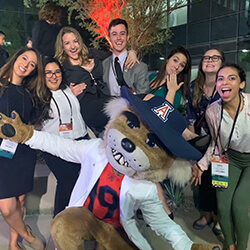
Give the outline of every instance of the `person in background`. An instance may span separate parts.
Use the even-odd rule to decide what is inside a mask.
[[[3,47],[5,43],[5,38],[6,36],[4,32],[0,30],[0,70],[1,68],[6,62],[9,56],[8,52],[3,48]]]
[[[61,27],[61,8],[58,6],[52,3],[47,3],[49,4],[44,5],[39,12],[39,21],[35,23],[35,24],[32,30],[32,47],[38,50],[43,57],[53,57],[55,53],[55,46],[56,38],[58,34]]]
[[[171,51],[165,60],[162,64],[160,70],[154,79],[150,82],[150,88],[149,92],[154,95],[160,96],[164,98],[174,105],[178,109],[183,113],[182,106],[184,106],[185,101],[183,100],[187,99],[188,85],[190,81],[191,73],[192,62],[191,61],[191,57],[188,51],[183,46],[178,46]]]
[[[68,86],[63,83],[63,71],[59,62],[55,58],[45,59],[44,65],[46,85],[50,90],[52,94],[52,98],[50,104],[50,119],[46,120],[42,125],[42,130],[50,133],[58,135],[64,138],[68,138],[77,140],[88,139],[87,129],[80,112],[80,106],[78,101]],[[54,206],[54,216],[55,216],[64,209],[68,204],[72,190],[78,177],[80,169],[80,164],[65,161],[60,158],[47,153],[43,153],[46,163],[57,179],[57,183]]]
[[[118,18],[112,20],[109,25],[108,32],[109,30],[109,38],[112,45],[112,55],[105,59],[102,64],[103,66],[103,81],[108,84],[108,87],[112,96],[120,96],[120,88],[124,85],[131,89],[135,94],[144,94],[148,93],[149,86],[148,73],[148,69],[146,64],[142,62],[133,64],[135,65],[131,68],[126,68],[126,61],[129,54],[127,50],[127,43],[129,39],[128,26],[127,22],[122,19]]]
[[[27,43],[26,44],[27,48],[32,48],[32,38],[31,37],[27,37]]]
[[[37,250],[44,250],[44,243],[38,238],[34,236],[29,226],[26,226],[23,219],[24,213],[24,209],[25,195],[33,189],[34,170],[36,162],[36,152],[23,144],[10,143],[10,141],[0,139],[0,160],[1,164],[0,171],[0,210],[4,219],[10,228],[10,235],[9,250],[17,250],[22,249],[18,244],[18,234],[29,243],[31,248]],[[44,79],[42,64],[39,53],[33,49],[30,49],[25,47],[17,52],[0,70],[0,112],[10,116],[12,111],[18,112],[23,122],[29,125],[32,121],[36,121],[35,125],[39,125],[43,120],[48,118],[49,103],[51,95],[45,84]],[[43,111],[38,117],[37,112],[42,107]]]
[[[249,129],[250,123],[250,95],[242,92],[246,83],[246,75],[243,69],[239,65],[233,64],[226,64],[218,70],[216,77],[216,88],[221,97],[219,101],[213,103],[206,109],[206,119],[209,126],[212,138],[211,142],[204,156],[197,164],[193,166],[193,177],[192,181],[197,185],[202,183],[201,177],[208,168],[209,164],[212,163],[214,185],[217,185],[216,191],[219,221],[224,237],[226,243],[229,250],[244,250],[249,249],[247,245],[248,243],[250,228],[249,212],[250,202],[250,197],[249,193],[250,187],[250,143],[250,133]],[[217,171],[216,160],[224,162],[222,167]],[[216,180],[220,180],[219,184],[223,187],[218,187]]]
[[[209,135],[209,129],[205,117],[205,112],[208,104],[213,102],[219,99],[220,97],[219,93],[215,90],[216,82],[216,76],[217,72],[221,65],[225,62],[225,58],[224,53],[220,50],[216,48],[209,48],[204,54],[200,61],[198,69],[198,73],[196,79],[190,83],[189,90],[188,102],[186,106],[186,114],[189,126],[188,127],[191,131],[201,136]],[[199,219],[194,222],[193,226],[196,230],[200,230],[205,229],[206,225],[210,225],[213,221],[213,211],[216,215],[216,195],[215,190],[212,186],[211,181],[211,170],[209,166],[207,171],[202,175],[202,183],[199,187],[198,202],[198,208],[202,211],[202,215]],[[218,236],[221,232],[221,231],[218,223],[214,223],[213,232]],[[205,154],[207,146],[205,147],[202,153]]]

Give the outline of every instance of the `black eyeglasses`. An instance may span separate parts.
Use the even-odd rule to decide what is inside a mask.
[[[54,72],[50,71],[45,72],[46,77],[49,78],[53,77],[54,74],[56,77],[60,77],[62,74],[63,73],[59,70],[58,70]]]
[[[215,55],[211,56],[203,56],[203,61],[208,62],[210,59],[214,62],[220,61],[218,60],[221,59],[221,56]]]

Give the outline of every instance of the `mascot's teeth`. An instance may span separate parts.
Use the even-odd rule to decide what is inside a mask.
[[[117,154],[113,156],[115,157],[114,158],[117,160],[119,160],[121,158],[121,154]]]
[[[119,164],[125,166],[125,167],[129,167],[129,165],[127,161],[126,162],[122,154],[117,151],[118,150],[113,149],[111,150],[114,158]]]
[[[124,165],[125,161],[124,163],[124,157],[122,156],[119,160],[119,164]]]

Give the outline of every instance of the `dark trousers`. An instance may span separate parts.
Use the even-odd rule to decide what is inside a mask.
[[[60,212],[65,209],[66,206],[68,205],[71,194],[71,193],[79,175],[79,173],[81,165],[76,163],[68,162],[59,158],[48,153],[43,153],[45,161],[49,168],[53,173],[57,181],[57,184],[54,205],[54,216],[55,216]]]
[[[211,170],[211,166],[209,166],[208,170],[203,172],[201,181],[201,185],[199,187],[198,203],[199,209],[208,212],[214,212],[216,215],[217,210],[216,197],[216,189],[212,187],[212,181]]]

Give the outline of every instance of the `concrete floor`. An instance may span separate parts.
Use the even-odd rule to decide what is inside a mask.
[[[33,230],[33,233],[43,239],[46,244],[46,250],[50,250],[54,249],[53,242],[50,236],[50,224],[52,217],[54,195],[56,183],[54,176],[50,172],[46,165],[42,162],[37,164],[35,174],[34,188],[33,192],[27,195],[26,204],[26,213],[25,220],[26,224],[30,225]],[[176,210],[174,210],[175,222],[179,224],[187,234],[194,242],[201,243],[219,243],[222,239],[217,238],[213,233],[210,227],[207,226],[206,228],[200,231],[194,230],[192,227],[193,221],[199,218],[199,213],[192,203],[189,195],[193,193],[189,187],[186,196],[188,207]],[[167,243],[158,236],[148,227],[143,226],[143,233],[152,245],[154,250],[159,250],[163,249],[170,250],[172,249]],[[0,250],[8,250],[9,233],[7,224],[6,224],[0,215]],[[22,247],[27,250],[31,249],[24,241]],[[87,246],[87,250],[94,249],[90,246]]]
[[[200,231],[194,230],[192,226],[193,221],[199,217],[199,213],[195,208],[190,211],[180,210],[174,212],[175,216],[175,222],[179,224],[187,234],[194,242],[201,243],[220,243],[220,239],[215,236],[212,232],[211,228],[207,226],[206,228]],[[43,239],[46,244],[46,250],[50,250],[54,249],[53,242],[50,236],[50,224],[52,216],[47,214],[48,215],[39,214],[41,215],[26,215],[25,220],[26,224],[30,225],[33,230],[34,234],[38,236]],[[159,250],[164,249],[169,250],[173,249],[166,242],[154,233],[151,229],[147,227],[143,227],[143,233],[147,238],[152,245],[154,250]],[[8,227],[1,217],[0,220],[0,250],[8,250],[8,242],[9,236]],[[27,244],[23,242],[24,249],[28,250],[31,249]],[[93,249],[88,246],[87,250]]]

